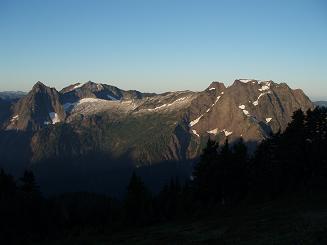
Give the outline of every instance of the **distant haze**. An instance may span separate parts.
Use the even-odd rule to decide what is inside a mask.
[[[239,0],[204,1],[168,1],[136,0],[113,1],[43,0],[17,1],[1,0],[0,5],[0,91],[11,90],[29,91],[35,82],[40,81],[59,90],[69,84],[90,81],[111,84],[124,89],[136,89],[142,91],[159,92],[188,89],[197,91],[205,89],[212,81],[220,81],[229,86],[236,78],[250,78],[280,82],[286,82],[291,88],[301,88],[313,100],[327,100],[327,2],[323,0],[262,1],[258,0],[243,1]]]

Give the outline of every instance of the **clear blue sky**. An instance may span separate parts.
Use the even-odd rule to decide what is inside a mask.
[[[229,85],[236,78],[270,79],[279,82],[287,82],[292,88],[301,88],[313,99],[327,99],[327,0],[273,0],[269,1],[261,0],[226,0],[222,1],[162,0],[88,0],[24,0],[0,0],[0,90],[29,90],[35,82],[39,80],[60,89],[69,83],[91,81],[113,84],[124,89],[130,88],[146,91],[160,92],[170,90],[204,90],[212,80],[222,81]]]

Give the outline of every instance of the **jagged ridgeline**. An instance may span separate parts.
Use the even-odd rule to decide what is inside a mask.
[[[97,182],[107,178],[105,172],[114,175],[120,171],[126,173],[125,169],[139,168],[157,181],[159,176],[178,174],[189,176],[193,162],[199,155],[209,137],[222,142],[228,137],[230,142],[243,138],[253,151],[258,142],[268,137],[272,133],[284,130],[291,119],[292,113],[298,109],[306,111],[315,107],[309,98],[299,89],[293,90],[284,83],[277,84],[272,81],[261,81],[249,79],[238,79],[229,88],[219,82],[213,82],[206,90],[199,92],[186,91],[168,92],[162,94],[144,93],[134,90],[123,90],[113,86],[91,82],[70,85],[58,92],[55,88],[49,88],[38,81],[28,94],[11,103],[0,101],[0,106],[4,108],[0,115],[1,131],[0,145],[1,165],[10,171],[20,173],[27,167],[31,167],[44,176],[57,175],[69,177],[77,175],[82,176],[102,176],[101,178],[93,177],[92,183],[85,183],[96,186]]]

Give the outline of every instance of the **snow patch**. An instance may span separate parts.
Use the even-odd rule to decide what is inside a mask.
[[[200,135],[195,131],[197,130],[192,130],[192,133],[198,137],[200,137]]]
[[[218,128],[208,131],[207,132],[207,133],[216,135],[218,132]]]
[[[183,98],[180,98],[173,102],[173,103],[183,101],[187,98],[185,97],[181,97]],[[171,102],[171,104],[172,104],[172,103]]]
[[[16,120],[18,120],[19,116],[20,115],[16,115],[12,117],[10,121],[12,122]]]
[[[272,119],[273,118],[266,118],[266,122],[269,123]]]
[[[49,115],[50,119],[51,117],[52,124],[55,124],[60,122],[60,120],[58,114],[54,112],[50,112]]]
[[[262,86],[261,89],[258,90],[261,91],[269,90],[269,87],[267,86]]]
[[[218,96],[216,99],[214,104],[216,104],[219,100],[221,97],[222,96]]]
[[[263,84],[261,88],[259,89],[258,90],[262,92],[263,91],[269,90],[270,88],[271,82],[263,82]]]
[[[253,102],[254,107],[255,106],[258,106],[259,102],[259,99],[263,96],[267,94],[268,94],[272,93],[269,91],[268,92],[262,93],[258,96],[257,100]]]
[[[249,116],[249,112],[247,110],[243,110],[243,113],[247,116]]]
[[[163,104],[161,105],[151,109],[147,109],[148,111],[152,111],[161,109],[169,105],[167,104]]]
[[[219,100],[221,97],[222,96],[218,96],[215,101],[211,106],[211,107],[206,110],[206,113],[208,113],[215,105]]]
[[[161,105],[154,108],[147,109],[145,110],[152,111],[158,110],[160,109],[174,105],[176,103],[184,101],[184,100],[188,98],[186,97],[182,97],[178,99],[177,99],[171,103]]]
[[[163,105],[158,106],[153,109],[156,110],[157,110],[167,106],[167,104],[163,104]]]
[[[225,136],[227,137],[233,133],[234,132],[231,132],[225,129],[223,129],[222,132],[224,132]]]
[[[247,83],[253,80],[254,79],[239,79],[239,81],[243,83]]]
[[[247,116],[249,116],[250,115],[248,111],[244,109],[246,108],[245,105],[240,105],[239,108],[242,109],[243,113]]]
[[[225,94],[223,93],[225,92],[221,92],[221,95]]]
[[[80,100],[79,99],[78,104],[87,103],[89,102],[90,103],[98,102],[103,101],[102,99],[94,98],[84,98]]]
[[[201,115],[197,118],[189,123],[190,128],[191,127],[198,123],[199,121],[204,115],[203,114]],[[215,101],[211,106],[211,107],[206,110],[206,113],[208,113],[214,105],[218,102],[221,97],[222,96],[218,96]]]
[[[63,106],[65,111],[69,111],[70,110],[76,105],[82,104],[85,103],[91,103],[102,102],[106,102],[107,100],[100,99],[96,98],[82,98],[84,99],[80,99],[78,102],[74,103],[69,103],[69,102],[64,104]]]
[[[198,123],[199,121],[203,116],[202,114],[201,116],[200,116],[194,120],[189,123],[190,128],[191,127]]]
[[[211,87],[213,88],[209,88],[209,90],[215,90],[217,88]]]
[[[74,90],[83,86],[85,84],[79,83],[73,87],[72,90]]]

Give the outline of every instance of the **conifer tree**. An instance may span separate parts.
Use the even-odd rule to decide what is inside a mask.
[[[0,200],[2,200],[10,198],[14,196],[16,191],[16,184],[14,178],[10,175],[6,174],[2,168],[0,171]]]
[[[132,224],[145,224],[149,222],[151,217],[152,211],[152,200],[151,196],[149,192],[146,188],[143,182],[139,176],[137,176],[135,172],[133,172],[129,184],[127,188],[127,192],[124,204],[125,210],[125,219],[127,223]]]
[[[36,183],[34,175],[32,171],[25,170],[23,175],[24,176],[20,178],[20,180],[22,184],[20,188],[24,193],[29,194],[37,195],[40,194],[39,191],[39,187]]]
[[[229,179],[232,181],[230,182],[231,188],[231,201],[236,201],[242,198],[246,195],[248,188],[248,180],[247,176],[248,172],[248,153],[247,148],[244,142],[243,138],[242,138],[237,142],[235,143],[232,149],[232,160],[230,168],[231,168],[231,175]]]
[[[200,162],[195,165],[193,175],[194,179],[193,184],[195,195],[199,200],[207,202],[213,202],[216,197],[216,186],[215,173],[214,168],[217,163],[218,159],[218,145],[216,142],[209,139],[206,146],[203,151],[200,157]]]

